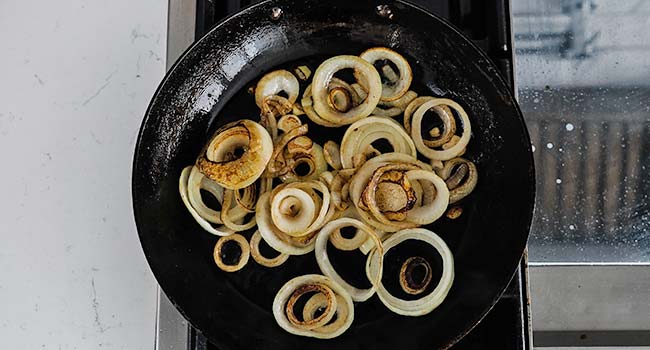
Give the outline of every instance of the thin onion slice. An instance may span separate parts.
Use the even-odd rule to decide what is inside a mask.
[[[288,300],[285,307],[285,311],[288,321],[295,327],[304,330],[312,330],[324,326],[333,318],[336,313],[337,305],[337,300],[336,295],[330,287],[321,283],[312,283],[310,284],[304,284],[295,290],[294,291]],[[323,312],[320,316],[310,319],[299,320],[294,312],[294,307],[300,297],[310,292],[316,292],[325,297],[326,305]]]
[[[459,165],[467,165],[467,173],[464,179],[459,180],[460,184],[450,187],[450,204],[454,204],[464,198],[472,192],[476,186],[478,181],[478,172],[475,164],[472,162],[463,158],[454,158],[444,163],[444,166],[438,173],[443,180],[449,180],[452,176],[452,170]]]
[[[350,238],[346,238],[342,236],[341,229],[335,229],[331,234],[329,238],[330,241],[337,249],[345,251],[352,251],[358,249],[366,240],[370,241],[374,248],[374,242],[364,231],[359,229],[355,229],[354,236]],[[341,213],[340,217],[347,217],[357,219],[359,219],[356,209],[351,206]]]
[[[259,178],[264,171],[273,151],[273,142],[267,130],[259,124],[253,121],[244,119],[226,125],[217,131],[205,148],[197,160],[196,165],[202,173],[222,186],[228,189],[239,189],[249,186]],[[245,151],[242,156],[236,159],[232,159],[235,149],[242,147]]]
[[[419,180],[432,183],[436,190],[436,197],[429,203],[423,204],[422,206],[413,208],[407,212],[407,221],[420,225],[426,225],[432,223],[443,215],[446,210],[449,203],[449,191],[446,186],[445,182],[432,171],[418,170],[411,170],[406,173],[406,177],[412,182]]]
[[[323,119],[336,125],[345,125],[353,123],[371,114],[379,101],[382,91],[381,80],[378,72],[373,66],[364,60],[356,56],[346,55],[342,55],[333,57],[323,62],[317,69],[314,74],[312,82],[312,95],[314,111]],[[345,112],[341,112],[332,107],[329,103],[329,85],[332,78],[336,72],[349,68],[353,68],[358,75],[363,77],[369,95],[358,105]]]
[[[189,166],[184,168],[179,179],[179,191],[183,202],[186,207],[192,216],[199,225],[206,231],[214,235],[219,236],[227,236],[233,234],[233,231],[222,226],[218,228],[214,228],[211,223],[202,217],[191,204],[188,195],[188,181],[190,174],[191,170],[194,166]]]
[[[265,74],[260,80],[255,88],[255,102],[261,109],[264,98],[272,95],[276,95],[282,92],[286,93],[290,102],[294,103],[298,97],[299,89],[299,83],[295,76],[288,71],[284,70],[278,70]]]
[[[289,259],[289,255],[283,253],[279,253],[276,257],[272,258],[268,258],[263,255],[260,250],[259,245],[261,243],[262,237],[258,229],[251,237],[249,242],[250,250],[250,254],[253,259],[259,264],[266,267],[276,267],[281,265]]]
[[[279,326],[288,332],[297,335],[317,338],[322,339],[329,339],[334,338],[345,332],[349,328],[353,321],[354,317],[354,306],[351,298],[344,288],[326,276],[310,274],[297,277],[289,281],[279,290],[274,299],[272,308],[274,317]],[[337,328],[329,330],[324,328],[328,325],[315,330],[307,330],[296,327],[290,322],[285,313],[286,304],[294,291],[304,285],[313,284],[318,283],[328,286],[338,296],[343,297],[342,302],[337,297],[337,309],[340,308],[339,304],[344,304],[349,312],[343,317],[345,321],[339,323]],[[338,313],[337,320],[342,313]]]
[[[187,194],[190,204],[203,219],[214,224],[222,224],[220,210],[214,210],[206,205],[202,198],[201,190],[207,191],[213,195],[221,205],[223,202],[224,189],[215,182],[204,176],[197,167],[191,165],[191,168],[187,182]]]
[[[471,126],[468,115],[460,105],[452,100],[440,98],[436,98],[422,104],[416,111],[413,116],[411,134],[413,141],[419,152],[427,158],[439,160],[447,160],[455,157],[463,151],[469,142],[471,135]],[[461,118],[463,130],[461,137],[456,144],[452,147],[445,150],[436,150],[425,145],[421,133],[422,121],[425,113],[431,108],[438,106],[448,106],[455,110]]]
[[[335,331],[344,325],[346,322],[350,311],[344,297],[340,295],[336,295],[337,303],[336,316],[336,320],[321,327],[313,329],[314,332],[323,333],[330,333]],[[319,293],[313,295],[306,303],[303,309],[303,320],[312,320],[320,309],[327,307],[327,299],[323,294]]]
[[[350,295],[353,301],[364,301],[370,298],[375,292],[375,285],[381,281],[382,272],[381,269],[375,270],[375,274],[367,275],[373,287],[366,289],[360,289],[353,286],[346,282],[335,270],[330,261],[327,251],[327,243],[331,234],[336,230],[346,226],[351,226],[361,230],[374,240],[375,244],[375,249],[383,258],[383,249],[381,241],[373,229],[369,227],[359,220],[351,218],[340,218],[326,224],[321,230],[316,240],[315,251],[316,260],[323,274],[329,277],[344,288]],[[379,265],[384,264],[381,258],[378,262]]]
[[[418,255],[407,259],[402,265],[400,272],[400,285],[405,292],[412,295],[418,295],[425,291],[432,279],[432,270],[428,261]],[[417,282],[413,280],[414,269],[418,266],[423,266],[425,271],[421,281]]]
[[[392,101],[398,99],[408,91],[412,81],[412,70],[407,60],[400,54],[390,49],[383,47],[376,47],[367,50],[360,54],[361,58],[373,64],[377,61],[384,60],[389,60],[396,66],[399,72],[399,76],[397,82],[383,84],[381,92],[381,101]],[[359,77],[356,78],[361,82],[365,84],[365,81]]]
[[[239,270],[243,268],[247,263],[249,259],[250,255],[250,250],[249,245],[247,241],[242,235],[238,234],[233,234],[228,236],[220,238],[217,242],[214,248],[213,255],[214,260],[217,266],[222,270],[226,272],[234,272]],[[223,263],[221,251],[225,243],[231,241],[235,241],[240,248],[241,252],[239,259],[235,265]]]
[[[384,248],[383,254],[375,250],[370,253],[369,259],[369,263],[366,267],[367,276],[372,276],[376,275],[378,270],[382,269],[381,255],[386,253],[392,248],[406,240],[418,240],[423,241],[429,244],[438,251],[442,259],[442,275],[440,280],[435,288],[432,292],[421,298],[414,300],[404,300],[396,297],[389,293],[381,281],[377,287],[377,294],[380,300],[392,311],[398,314],[406,316],[421,316],[429,313],[439,306],[445,299],[452,285],[454,278],[454,261],[452,253],[444,241],[432,231],[421,228],[412,228],[396,232],[383,242]]]
[[[353,167],[353,157],[361,152],[367,146],[380,139],[386,139],[391,145],[394,152],[407,154],[413,157],[417,155],[416,147],[410,137],[398,123],[391,119],[376,117],[368,117],[352,124],[344,134],[341,144],[341,163],[344,168],[349,168]]]

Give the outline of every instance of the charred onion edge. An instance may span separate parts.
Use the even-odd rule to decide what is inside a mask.
[[[288,300],[285,307],[285,312],[288,320],[294,327],[305,330],[312,330],[324,326],[333,318],[336,313],[337,305],[337,299],[333,290],[328,286],[321,283],[311,283],[307,284],[304,284],[295,289]],[[305,294],[312,292],[316,292],[322,295],[326,298],[326,304],[324,312],[318,317],[307,320],[299,320],[294,313],[294,307],[299,298]]]
[[[215,245],[213,253],[213,257],[216,264],[220,269],[226,272],[234,272],[239,270],[243,268],[247,263],[249,259],[250,255],[250,248],[248,242],[242,235],[238,234],[233,234],[228,236],[222,237],[219,239]],[[221,251],[225,243],[231,241],[233,241],[237,243],[240,248],[241,252],[239,259],[236,265],[231,265],[225,264],[222,260],[221,255]]]
[[[329,333],[335,331],[344,325],[348,317],[349,311],[345,298],[340,295],[336,295],[337,303],[336,316],[336,320],[324,326],[314,329],[313,332],[324,333]],[[318,310],[327,306],[327,302],[326,298],[323,294],[319,293],[313,295],[306,303],[303,309],[303,319],[306,320],[314,319],[315,315]]]
[[[197,160],[196,165],[203,174],[225,188],[234,190],[246,187],[255,182],[261,175],[264,171],[271,157],[273,150],[273,142],[267,130],[259,124],[250,120],[245,119],[228,124],[221,129],[210,139],[202,153]],[[240,158],[230,161],[219,161],[215,159],[210,159],[212,154],[218,151],[223,145],[225,140],[220,140],[220,135],[233,128],[242,127],[248,131],[249,139],[246,151]],[[214,141],[219,141],[216,145]]]
[[[450,178],[452,174],[451,173],[455,166],[462,164],[466,164],[468,167],[468,172],[464,180],[456,187],[450,190],[450,204],[454,204],[469,195],[476,187],[478,180],[478,172],[475,164],[468,160],[460,157],[451,159],[445,163],[444,167],[438,172],[441,177],[446,180]]]

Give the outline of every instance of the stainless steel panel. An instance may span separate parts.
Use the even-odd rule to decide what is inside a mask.
[[[533,331],[650,331],[650,265],[608,265],[538,265],[529,267],[532,304]]]

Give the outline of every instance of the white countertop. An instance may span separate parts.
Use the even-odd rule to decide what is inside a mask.
[[[0,337],[3,349],[152,349],[155,329],[156,284],[143,255],[133,221],[130,188],[132,155],[139,126],[150,98],[164,73],[167,2],[154,0],[98,2],[75,0],[33,3],[17,0],[0,1],[0,160],[3,166],[0,175]]]

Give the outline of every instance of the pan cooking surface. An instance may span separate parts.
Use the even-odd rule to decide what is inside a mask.
[[[392,5],[395,15],[392,21],[377,16],[369,5],[346,1],[321,2],[273,1],[252,7],[218,26],[189,50],[170,72],[154,96],[141,130],[134,161],[133,178],[134,212],[144,252],[163,290],[189,321],[219,347],[225,349],[284,349],[298,347],[357,349],[383,349],[407,347],[432,349],[449,346],[472,328],[500,296],[516,269],[527,239],[534,196],[533,168],[528,136],[516,103],[489,60],[457,32],[440,20],[409,5],[398,3]],[[326,58],[338,54],[360,54],[365,48],[385,45],[404,55],[413,69],[414,82],[411,88],[419,94],[447,97],[461,104],[470,116],[473,134],[465,156],[477,164],[480,179],[476,190],[463,204],[464,214],[454,221],[443,218],[428,227],[445,239],[454,254],[456,274],[454,285],[444,303],[430,314],[422,317],[404,317],[391,313],[376,297],[355,306],[355,322],[346,333],[332,340],[319,340],[291,335],[278,327],[271,313],[272,300],[279,288],[292,277],[308,273],[319,273],[313,254],[291,258],[279,268],[264,268],[252,261],[241,271],[234,273],[221,272],[212,261],[212,250],[217,238],[202,230],[193,220],[181,202],[178,192],[178,177],[183,167],[192,163],[213,131],[229,121],[244,118],[259,120],[259,110],[246,90],[266,71],[306,64],[313,70]],[[359,287],[368,285],[362,273],[363,255],[330,249],[335,267]],[[320,144],[329,139],[339,141],[345,128],[334,129],[319,127],[310,122],[309,136]],[[387,266],[397,265],[407,252],[397,250],[387,255]],[[269,17],[272,7],[281,7],[284,14],[278,21]],[[396,274],[387,267],[384,279],[392,292],[390,277]]]

